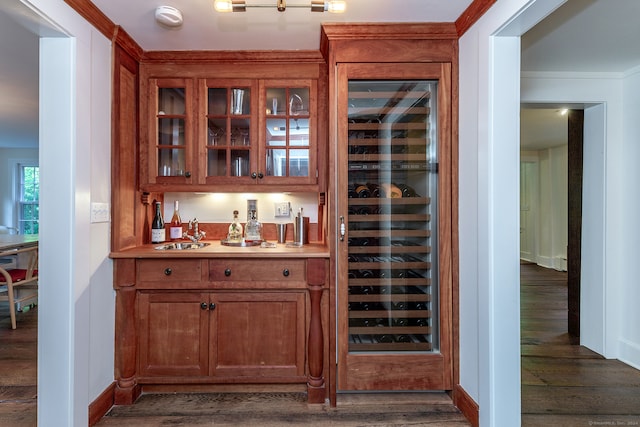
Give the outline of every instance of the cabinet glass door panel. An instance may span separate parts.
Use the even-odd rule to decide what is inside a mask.
[[[185,153],[186,149],[185,140],[185,123],[186,119],[185,106],[185,97],[186,89],[183,87],[163,87],[158,89],[158,98],[157,103],[158,109],[156,113],[158,134],[157,137],[157,172],[158,176],[183,176],[185,172]]]
[[[227,151],[225,150],[212,149],[207,151],[207,172],[208,176],[227,176]]]
[[[207,145],[215,146],[222,145],[226,145],[226,120],[218,118],[216,119],[209,119],[207,132],[208,136]]]
[[[226,87],[207,87],[207,127],[206,132],[207,170],[206,177],[249,177],[251,165],[252,128],[251,113],[251,90],[249,86],[239,85],[235,86],[231,84]],[[238,149],[238,147],[246,147],[246,149]]]
[[[309,177],[309,149],[295,149],[291,147],[309,147],[310,133],[310,113],[309,109],[310,91],[309,87],[297,88],[267,88],[265,100],[266,104],[265,108],[267,112],[265,140],[266,150],[266,177]]]
[[[348,121],[348,323],[350,352],[393,352],[438,351],[437,288],[437,268],[436,233],[431,231],[435,222],[437,194],[436,155],[435,144],[429,144],[429,134],[436,131],[436,112],[430,99],[436,95],[437,81],[350,81],[348,87],[349,94]]]

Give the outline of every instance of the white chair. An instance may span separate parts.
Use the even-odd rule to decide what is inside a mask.
[[[25,268],[3,268],[6,266],[0,265],[0,301],[8,301],[11,320],[12,329],[16,329],[16,305],[28,300],[31,300],[37,296],[38,280],[38,245],[18,249],[14,249],[0,252],[0,258],[8,256],[15,256],[21,259],[26,257]],[[26,290],[32,290],[32,292],[22,292]]]

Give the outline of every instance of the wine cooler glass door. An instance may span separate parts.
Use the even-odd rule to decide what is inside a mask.
[[[349,83],[348,166],[349,170],[348,239],[349,351],[438,351],[437,296],[437,278],[432,264],[437,258],[435,242],[438,236],[431,228],[436,222],[436,172],[435,150],[430,143],[430,133],[436,129],[430,115],[437,114],[431,99],[436,94],[437,82],[425,81],[354,81]]]
[[[348,285],[338,290],[342,315],[340,351],[347,366],[342,366],[339,389],[406,389],[427,388],[438,382],[431,378],[415,379],[416,365],[427,366],[432,359],[442,366],[438,268],[438,79],[407,80],[349,80],[347,84],[346,116],[343,125],[347,142],[342,146],[348,160],[346,176],[340,187],[346,192],[347,217],[346,260],[340,272],[347,275],[339,283]],[[359,377],[362,368],[351,369],[350,364],[371,364],[370,374],[404,366],[405,374],[399,373],[397,378],[382,379],[375,374],[373,378]]]

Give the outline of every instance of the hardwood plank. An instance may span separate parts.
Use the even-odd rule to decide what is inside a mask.
[[[565,426],[610,425],[640,425],[640,371],[617,360],[607,360],[600,355],[580,345],[575,345],[575,340],[568,332],[567,274],[525,263],[521,267],[521,338],[522,426],[560,425]]]
[[[635,415],[640,416],[640,388],[634,387],[588,387],[584,386],[574,387],[552,387],[523,385],[522,413],[526,414],[581,415]],[[640,421],[637,417],[635,421]]]
[[[427,393],[410,396],[394,397],[388,395],[343,395],[342,403],[333,408],[322,405],[307,405],[305,393],[186,393],[184,394],[166,394],[142,395],[135,405],[114,407],[110,413],[99,422],[96,426],[131,425],[155,426],[168,425],[214,425],[272,426],[295,425],[332,426],[362,426],[365,418],[367,424],[391,426],[409,425],[416,426],[438,425],[457,426],[470,426],[465,418],[451,403],[450,398],[444,393]]]

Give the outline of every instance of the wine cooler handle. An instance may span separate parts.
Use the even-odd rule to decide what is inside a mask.
[[[344,220],[344,216],[340,216],[340,241],[344,241],[346,230],[346,228]]]

